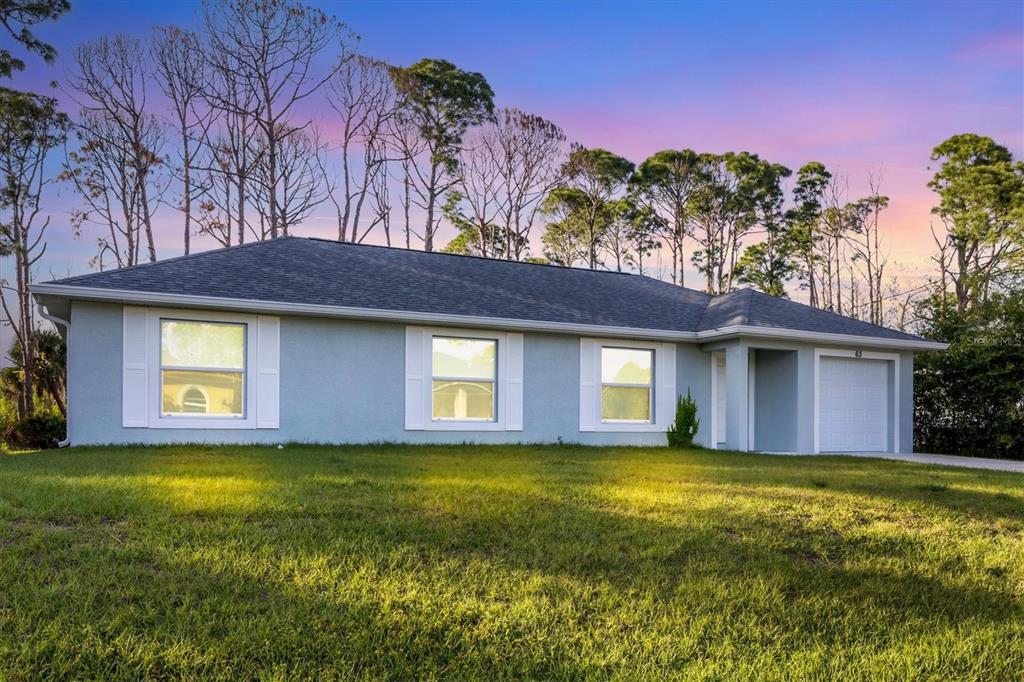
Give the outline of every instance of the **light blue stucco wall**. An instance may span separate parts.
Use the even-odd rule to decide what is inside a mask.
[[[726,358],[726,389],[728,397],[726,412],[726,448],[744,450],[749,448],[749,429],[752,420],[754,425],[754,446],[759,450],[810,453],[815,450],[815,417],[816,349],[858,350],[856,344],[848,346],[743,338],[707,344],[700,347],[701,351],[724,351]],[[791,380],[795,369],[795,396],[788,385],[782,390],[769,393],[794,396],[787,406],[795,415],[795,448],[774,447],[782,444],[766,442],[758,435],[773,427],[764,416],[765,409],[773,409],[770,396],[757,397],[765,388],[765,381],[759,381],[756,359],[752,365],[747,364],[752,355],[756,357],[762,350],[795,351],[795,361],[787,365],[787,374],[779,373],[775,380],[788,376]],[[899,352],[898,409],[899,413],[898,452],[913,452],[913,352]],[[747,403],[734,400],[730,396],[749,395],[752,374],[754,379],[754,417],[751,421]]]
[[[913,452],[913,396],[914,374],[913,370],[914,354],[910,352],[901,352],[900,357],[899,401],[900,407],[899,452]]]
[[[282,316],[280,320],[280,428],[236,430],[122,428],[122,309],[121,305],[75,301],[71,308],[71,331],[68,354],[69,433],[72,444],[201,442],[219,443],[294,442],[359,443],[386,441],[428,443],[432,442],[525,443],[562,441],[589,444],[665,445],[664,433],[579,432],[579,337],[565,335],[524,333],[523,382],[523,430],[506,432],[405,431],[404,426],[404,377],[405,327],[400,324]],[[796,452],[814,451],[814,344],[754,341],[743,339],[711,345],[677,344],[677,392],[684,396],[688,389],[696,401],[701,425],[696,441],[711,446],[711,350],[726,350],[728,394],[747,395],[751,375],[742,362],[762,348],[794,351],[753,377],[757,402],[763,407],[755,413],[755,446],[768,450],[792,450],[778,446],[794,439]],[[900,354],[900,451],[912,449],[912,411],[913,353]],[[747,449],[749,416],[744,401],[730,400],[727,410],[727,448]],[[790,417],[770,416],[779,409]]]
[[[523,365],[523,430],[503,432],[406,431],[404,427],[404,382],[405,326],[400,324],[283,316],[280,320],[280,429],[217,430],[122,428],[121,385],[122,306],[87,302],[72,303],[72,339],[69,349],[69,425],[72,444],[200,442],[305,442],[360,443],[385,441],[426,443],[433,442],[524,443],[561,441],[589,444],[665,445],[664,433],[579,432],[579,337],[547,334],[525,334]],[[710,368],[708,356],[692,345],[679,344],[677,354],[677,387],[684,395],[688,387],[702,409],[710,400]]]
[[[754,366],[755,422],[754,437],[755,449],[770,452],[797,452],[797,410],[793,409],[797,402],[798,378],[798,352],[757,348],[754,352]]]
[[[711,430],[712,426],[711,409],[711,381],[712,377],[711,354],[692,344],[677,344],[677,374],[676,387],[679,394],[686,397],[688,391],[697,404],[697,418],[701,421],[694,441],[705,447],[712,447]]]

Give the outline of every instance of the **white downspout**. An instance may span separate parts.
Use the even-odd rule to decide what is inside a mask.
[[[64,326],[65,331],[66,349],[69,349],[70,343],[70,322],[52,315],[48,313],[42,303],[38,303],[37,305],[40,316],[56,325]],[[57,443],[58,449],[70,446],[70,430],[68,421],[70,416],[69,408],[66,421],[66,437]],[[66,400],[65,405],[70,408]]]

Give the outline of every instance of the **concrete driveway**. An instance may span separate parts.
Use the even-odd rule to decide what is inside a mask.
[[[1024,461],[993,459],[920,453],[908,453],[900,454],[875,452],[873,453],[848,453],[844,456],[877,458],[926,464],[1006,471],[1020,473],[1024,473]]]

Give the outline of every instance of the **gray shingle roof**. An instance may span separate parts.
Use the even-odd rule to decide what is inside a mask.
[[[644,276],[513,262],[305,238],[290,237],[165,260],[148,264],[66,278],[50,284],[107,289],[399,311],[405,311],[674,331],[703,331],[737,324],[899,339],[919,338],[748,290],[715,297]]]
[[[920,340],[920,337],[861,321],[831,312],[814,308],[791,300],[774,297],[752,289],[743,289],[711,298],[702,317],[698,331],[716,329],[734,325],[743,325],[766,328],[783,329],[907,340]]]

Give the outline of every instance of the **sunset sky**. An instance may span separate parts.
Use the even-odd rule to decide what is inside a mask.
[[[543,3],[319,2],[362,36],[361,51],[396,64],[408,64],[424,57],[445,58],[488,77],[500,106],[515,106],[560,123],[571,140],[612,150],[637,162],[661,148],[687,148],[715,152],[747,150],[794,169],[815,159],[848,177],[852,199],[865,191],[869,173],[878,176],[892,203],[883,218],[893,260],[920,274],[932,253],[928,158],[931,147],[954,133],[975,132],[995,138],[1020,156],[1024,150],[1024,2],[790,3]],[[198,3],[159,1],[108,2],[72,0],[73,10],[56,24],[40,27],[38,34],[58,47],[58,62],[50,68],[28,55],[29,69],[14,78],[13,87],[51,93],[48,82],[65,80],[75,46],[106,33],[124,32],[146,37],[154,24],[196,25]],[[96,238],[91,232],[73,240],[66,219],[76,200],[65,186],[50,196],[51,246],[38,279],[87,271]],[[180,215],[165,205],[157,216],[162,226],[161,257],[180,252]],[[296,233],[330,237],[337,233],[335,223],[326,209]]]

